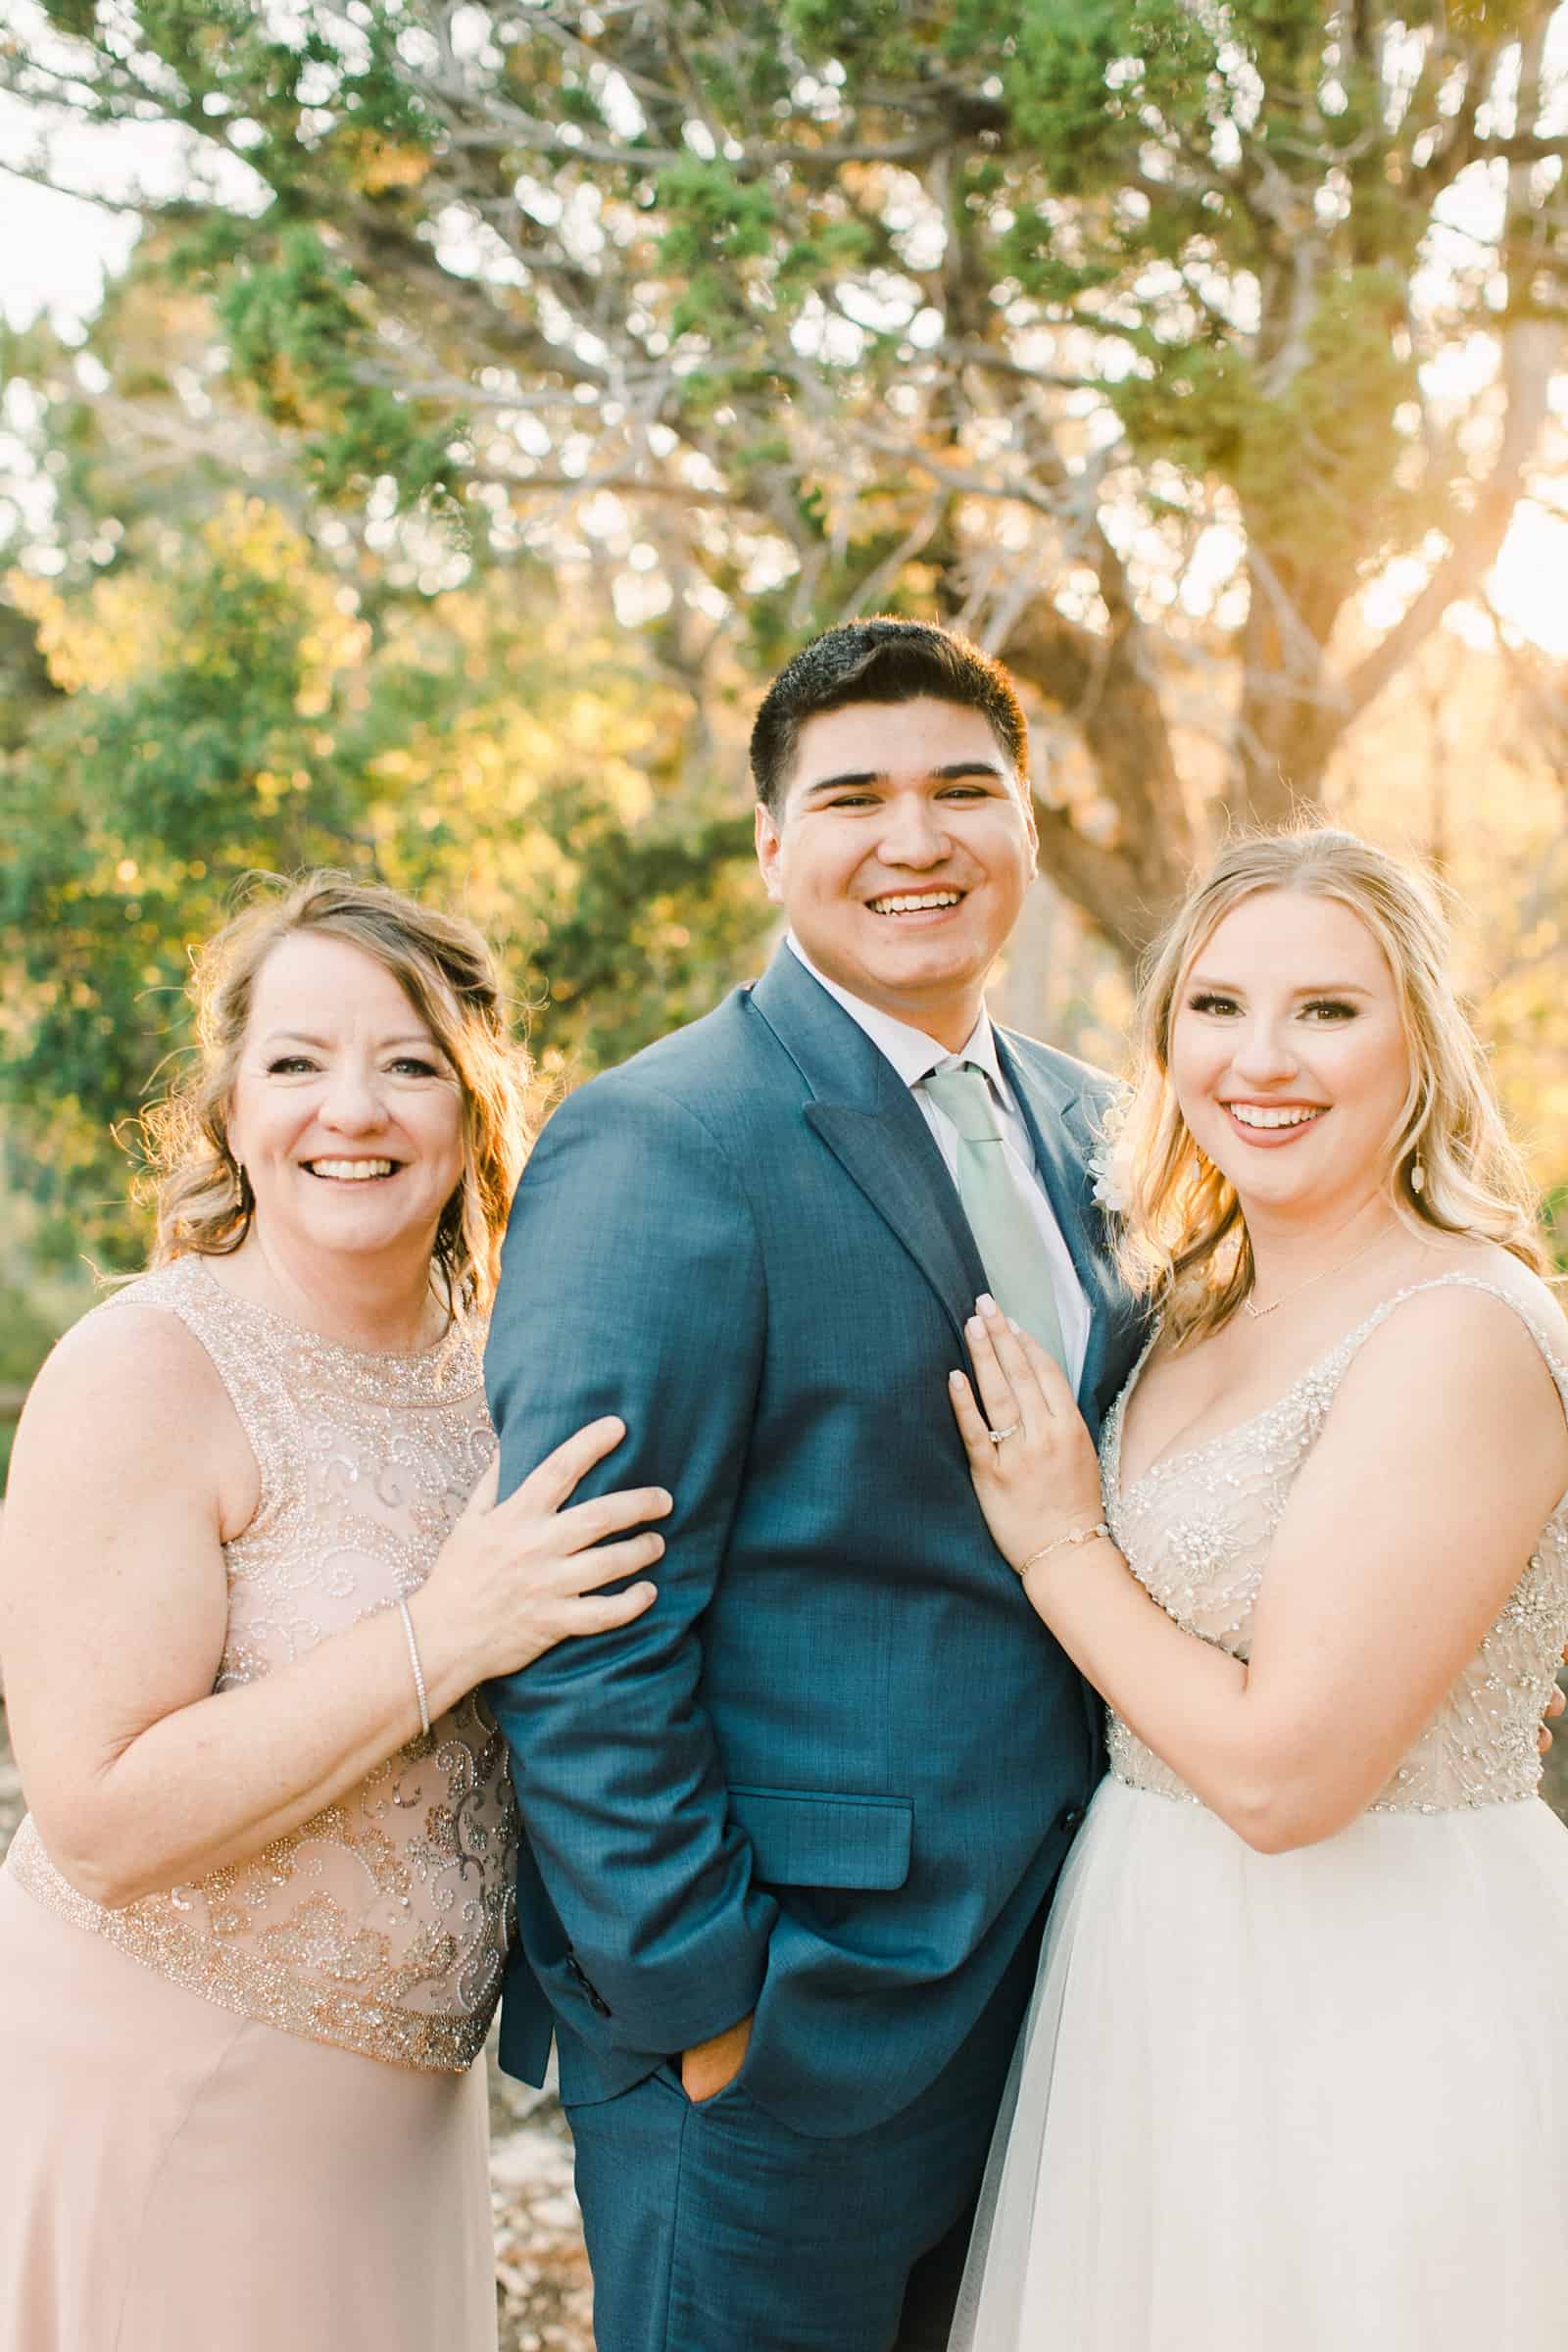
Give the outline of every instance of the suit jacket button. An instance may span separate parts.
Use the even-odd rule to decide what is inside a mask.
[[[603,2018],[610,2018],[612,2011],[591,1982],[574,1955],[568,1954],[565,1961],[567,1972],[573,1979],[596,2013]]]

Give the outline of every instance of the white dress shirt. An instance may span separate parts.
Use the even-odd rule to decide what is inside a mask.
[[[983,1005],[972,1034],[958,1054],[953,1055],[930,1036],[860,999],[825,976],[815,965],[791,931],[785,943],[812,977],[853,1018],[911,1091],[956,1186],[958,1130],[918,1086],[937,1067],[956,1060],[972,1062],[985,1073],[999,1118],[1005,1157],[1024,1205],[1033,1216],[1047,1256],[1066,1358],[1064,1369],[1074,1390],[1081,1380],[1090,1328],[1090,1307],[1051,1204],[1039,1178],[1031,1137],[1004,1076],[990,1020]]]

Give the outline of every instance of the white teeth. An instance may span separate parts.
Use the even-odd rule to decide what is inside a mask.
[[[869,902],[872,910],[880,914],[908,912],[938,908],[958,904],[961,894],[955,892],[933,892],[919,895],[909,894],[883,898]]]
[[[395,1163],[388,1159],[334,1160],[319,1159],[314,1162],[304,1163],[315,1175],[353,1182],[391,1175]]]
[[[1268,1109],[1257,1106],[1230,1103],[1229,1108],[1232,1116],[1242,1125],[1263,1129],[1273,1129],[1291,1127],[1308,1123],[1321,1115],[1321,1108],[1282,1108]]]

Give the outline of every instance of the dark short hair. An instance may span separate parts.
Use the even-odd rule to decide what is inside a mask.
[[[781,810],[795,761],[801,730],[811,717],[859,703],[901,703],[926,697],[976,710],[984,717],[1020,779],[1028,773],[1027,722],[1004,667],[968,640],[931,623],[884,614],[834,626],[806,645],[778,674],[760,708],[751,737],[750,755],[757,795],[776,818]]]

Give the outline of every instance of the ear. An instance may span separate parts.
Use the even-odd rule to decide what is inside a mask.
[[[1033,788],[1030,774],[1025,770],[1017,775],[1016,784],[1031,853],[1031,880],[1037,875],[1039,870],[1039,841],[1037,821],[1035,816]]]
[[[758,801],[755,813],[755,843],[757,859],[767,895],[774,904],[782,904],[783,892],[779,869],[782,848],[780,832],[772,813],[764,802]]]

